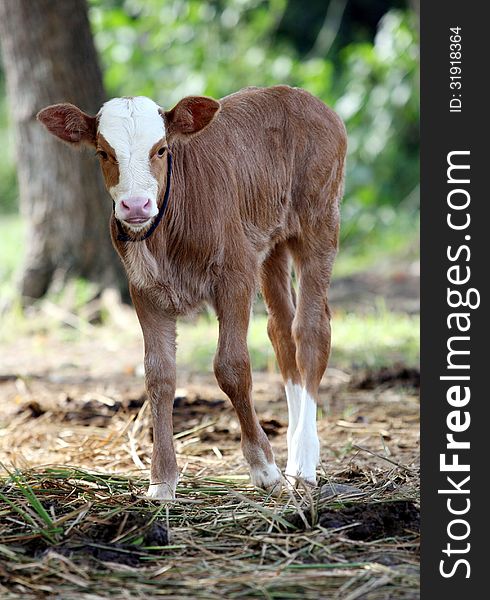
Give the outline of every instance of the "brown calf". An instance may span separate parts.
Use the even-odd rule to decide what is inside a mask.
[[[176,318],[209,303],[215,308],[219,322],[219,341],[214,363],[215,378],[234,406],[241,425],[243,453],[249,465],[253,484],[277,492],[281,479],[269,441],[261,427],[253,406],[251,369],[246,340],[254,296],[259,283],[269,312],[268,331],[284,379],[289,412],[287,478],[293,482],[299,479],[315,484],[319,450],[316,423],[316,405],[320,381],[326,368],[330,350],[330,323],[327,294],[338,243],[339,205],[343,190],[346,138],[344,125],[334,112],[304,90],[281,86],[266,89],[248,88],[217,101],[202,97],[186,97],[167,113],[146,97],[112,99],[92,118],[70,104],[50,105],[37,116],[53,135],[73,144],[88,143],[97,148],[105,180],[115,208],[111,223],[112,241],[126,268],[131,294],[144,336],[146,383],[153,413],[154,441],[149,496],[164,499],[174,498],[178,473],[173,441],[172,414],[176,376]],[[291,260],[294,264],[299,290],[297,300],[291,280]]]

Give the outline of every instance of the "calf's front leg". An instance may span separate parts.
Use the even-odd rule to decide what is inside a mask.
[[[252,380],[250,360],[247,345],[247,333],[250,315],[252,298],[246,293],[229,294],[232,287],[225,287],[216,294],[215,305],[219,322],[219,334],[218,347],[214,362],[214,370],[219,385],[231,400],[239,420],[241,428],[242,450],[250,469],[251,480],[254,485],[278,494],[281,487],[281,474],[275,463],[272,448],[257,418],[252,399]]]
[[[151,406],[153,425],[153,448],[151,464],[150,483],[147,495],[152,498],[165,500],[174,499],[178,477],[178,470],[173,440],[173,425],[172,416],[176,382],[176,319],[164,314],[149,298],[145,298],[139,291],[132,288],[131,295],[143,332],[145,348],[145,370],[146,386]]]

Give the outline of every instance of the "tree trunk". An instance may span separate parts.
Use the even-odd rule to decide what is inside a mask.
[[[16,133],[16,147],[21,211],[27,223],[26,256],[21,282],[21,293],[24,298],[38,298],[44,295],[54,279],[64,281],[67,276],[80,276],[107,286],[121,287],[123,279],[121,264],[111,246],[107,225],[111,210],[111,204],[94,156],[85,150],[78,152],[52,137],[36,120],[37,111],[50,104],[67,101],[94,115],[104,101],[103,83],[89,24],[86,0],[0,0],[0,37],[7,82],[7,90],[12,118]]]

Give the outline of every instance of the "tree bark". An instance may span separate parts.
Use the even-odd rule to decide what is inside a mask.
[[[36,112],[50,104],[69,101],[92,115],[99,109],[105,98],[101,73],[89,25],[86,0],[0,0],[0,40],[6,75],[9,104],[16,135],[16,149],[21,211],[27,223],[26,256],[21,281],[21,293],[24,298],[38,298],[44,295],[53,281],[72,276],[80,276],[107,286],[121,287],[123,279],[122,268],[110,242],[107,223],[111,212],[111,202],[105,189],[95,158],[85,150],[78,152],[52,137],[36,120]]]

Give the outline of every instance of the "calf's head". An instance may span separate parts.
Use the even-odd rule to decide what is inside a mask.
[[[216,100],[204,97],[189,97],[182,99],[171,111],[163,111],[155,102],[145,97],[114,98],[104,104],[96,116],[90,116],[72,104],[66,103],[49,106],[38,113],[37,117],[53,135],[72,145],[88,144],[96,149],[107,188],[114,202],[116,218],[135,231],[146,229],[158,213],[158,205],[165,188],[167,169],[166,155],[169,143],[176,137],[184,138],[198,133],[212,121],[220,106]]]

